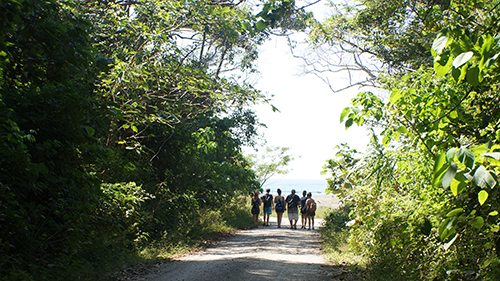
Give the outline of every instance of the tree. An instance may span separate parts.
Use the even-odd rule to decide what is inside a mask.
[[[267,180],[276,175],[281,174],[287,174],[289,171],[285,168],[290,162],[294,160],[293,156],[289,155],[288,152],[291,149],[287,147],[266,147],[264,153],[259,155],[255,154],[251,154],[247,156],[251,168],[255,173],[261,189]]]
[[[435,22],[439,30],[422,25],[422,34],[429,36],[428,54],[421,53],[422,58],[433,62],[408,71],[403,68],[397,74],[380,76],[379,84],[388,91],[387,99],[368,92],[360,93],[342,113],[341,118],[347,129],[355,124],[379,129],[382,137],[374,136],[369,153],[355,160],[356,165],[350,166],[342,174],[349,184],[331,186],[356,205],[352,218],[357,222],[351,226],[351,242],[353,247],[370,257],[370,265],[373,270],[379,270],[390,279],[401,278],[419,280],[423,277],[442,279],[471,279],[496,280],[500,275],[498,268],[498,222],[498,145],[499,113],[496,96],[499,66],[498,25],[493,22],[497,18],[498,5],[493,3],[463,2],[432,3],[416,15],[426,11],[426,22]],[[329,162],[338,163],[354,157],[351,152],[345,151]],[[335,165],[331,165],[332,182],[339,182]],[[380,41],[380,48],[391,49],[393,45],[386,46],[387,42],[398,42],[398,36],[392,41]],[[400,64],[403,60],[381,56]],[[381,173],[385,176],[378,182],[376,175]],[[399,9],[411,7],[404,4]],[[421,266],[432,263],[432,267]]]
[[[224,204],[257,188],[255,178],[241,152],[241,145],[254,145],[259,124],[249,105],[268,101],[266,97],[240,77],[256,71],[253,64],[257,56],[257,48],[269,35],[270,28],[285,23],[294,10],[294,1],[272,1],[272,8],[260,16],[254,15],[251,7],[235,1],[62,1],[28,1],[3,1],[0,5],[0,144],[0,221],[0,279],[17,280],[46,279],[80,279],[82,273],[95,280],[109,260],[136,252],[149,244],[189,240],[199,234],[203,208],[218,213]]]
[[[496,16],[491,13],[496,7],[486,2],[471,3],[467,1],[460,1],[453,3],[430,1],[384,1],[373,0],[360,3],[353,1],[345,3],[338,3],[331,1],[329,5],[332,16],[323,22],[315,21],[310,21],[311,29],[309,39],[310,48],[302,54],[296,52],[296,56],[304,60],[307,72],[315,74],[329,84],[335,93],[347,88],[355,86],[379,87],[384,86],[378,80],[385,75],[403,75],[409,71],[414,71],[423,66],[432,66],[433,62],[430,53],[432,43],[436,36],[442,29],[457,23],[477,31],[496,29],[495,24]],[[344,73],[349,77],[347,85],[340,87],[331,85],[328,80],[331,74]]]
[[[99,185],[95,177],[88,169],[96,155],[101,156],[100,147],[93,135],[92,125],[97,118],[93,114],[94,104],[93,95],[95,78],[94,55],[86,30],[88,23],[73,8],[70,2],[46,1],[3,1],[0,37],[0,105],[1,109],[0,144],[2,148],[0,166],[0,202],[2,226],[0,230],[1,277],[9,280],[30,279],[34,276],[44,276],[48,279],[56,279],[60,275],[49,268],[58,268],[67,273],[67,269],[78,267],[83,260],[71,258],[81,247],[92,239],[91,224],[96,206],[95,198],[99,197]]]

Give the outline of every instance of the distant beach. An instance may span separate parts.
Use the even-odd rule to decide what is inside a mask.
[[[312,199],[314,199],[316,201],[318,209],[320,207],[325,207],[336,208],[338,207],[340,203],[338,198],[332,195],[326,195],[314,196],[314,194],[313,193]]]

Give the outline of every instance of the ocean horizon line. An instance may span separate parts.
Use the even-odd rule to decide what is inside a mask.
[[[289,193],[293,188],[298,195],[302,194],[302,191],[305,190],[314,194],[319,195],[326,195],[327,183],[326,179],[275,179],[266,181],[262,187],[264,190],[270,188],[272,193],[276,193],[278,188],[284,193]]]

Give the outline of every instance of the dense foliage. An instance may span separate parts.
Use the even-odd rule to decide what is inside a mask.
[[[269,1],[259,13],[243,2],[223,1],[70,1],[4,0],[0,5],[0,183],[0,280],[65,280],[85,277],[94,280],[106,267],[107,262],[156,244],[171,245],[216,231],[214,225],[234,225],[242,204],[238,198],[260,187],[241,152],[241,145],[253,145],[260,125],[248,106],[268,100],[239,76],[255,72],[253,62],[257,57],[257,47],[267,38],[270,28],[284,28],[294,21],[295,1]]]
[[[368,150],[362,154],[344,145],[338,147],[337,157],[328,161],[325,168],[332,176],[329,182],[331,191],[355,205],[350,224],[350,248],[370,258],[370,267],[377,277],[388,280],[498,280],[500,259],[499,213],[500,201],[498,196],[499,178],[500,116],[498,95],[500,42],[498,20],[499,10],[498,1],[455,1],[441,2],[366,1],[343,15],[335,14],[323,38],[331,39],[336,32],[345,31],[369,52],[398,71],[386,72],[378,77],[379,85],[389,94],[384,96],[369,92],[360,93],[340,115],[347,128],[355,124],[372,128],[372,140]]]

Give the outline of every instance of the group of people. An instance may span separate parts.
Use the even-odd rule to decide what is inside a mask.
[[[301,197],[299,197],[294,189],[292,189],[290,194],[286,197],[282,196],[282,192],[279,188],[277,191],[278,195],[274,196],[270,193],[270,189],[267,189],[265,194],[259,198],[259,193],[255,192],[251,201],[252,207],[251,212],[253,215],[253,222],[254,226],[258,226],[258,219],[260,212],[260,206],[263,205],[263,216],[264,226],[269,226],[269,217],[273,209],[274,209],[277,215],[277,220],[278,228],[280,228],[284,211],[287,211],[291,229],[297,229],[297,223],[299,219],[299,213],[300,211],[302,224],[301,229],[314,229],[314,219],[316,208],[316,202],[311,198],[313,193],[304,190]]]

